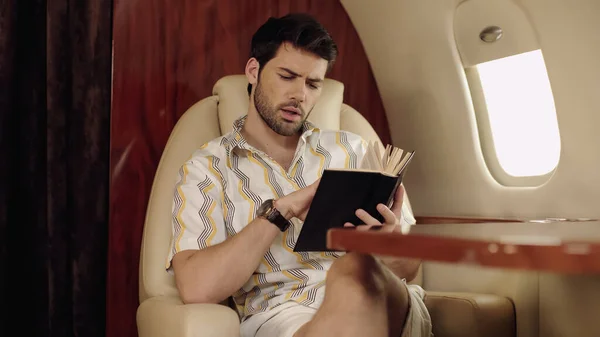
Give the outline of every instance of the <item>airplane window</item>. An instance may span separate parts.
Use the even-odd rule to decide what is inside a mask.
[[[491,141],[499,164],[506,174],[515,177],[526,177],[546,175],[554,170],[558,164],[560,153],[560,139],[554,101],[550,84],[541,49],[476,65],[482,100],[475,108],[484,106],[491,132]]]

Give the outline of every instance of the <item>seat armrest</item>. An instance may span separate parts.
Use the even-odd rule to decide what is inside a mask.
[[[159,296],[148,299],[140,304],[137,311],[137,317],[138,333],[140,337],[164,337],[168,336],[189,337],[240,337],[240,323],[238,314],[229,307],[219,304],[183,304],[179,298],[164,296]]]
[[[431,317],[434,336],[439,337],[516,337],[516,322],[514,305],[509,298],[486,294],[469,293],[435,292],[427,291],[425,302]]]

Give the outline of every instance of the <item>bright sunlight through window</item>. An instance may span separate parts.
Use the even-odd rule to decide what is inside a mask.
[[[488,112],[494,146],[501,166],[507,174],[517,177],[538,176],[551,172],[558,164],[560,153],[560,140],[554,102],[551,89],[542,54],[540,50],[534,51],[488,62],[477,65],[479,75]]]

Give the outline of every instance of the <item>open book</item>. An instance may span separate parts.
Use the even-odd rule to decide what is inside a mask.
[[[310,208],[294,248],[295,252],[312,251],[328,251],[326,244],[326,235],[328,230],[332,228],[343,227],[346,222],[358,225],[363,223],[355,214],[356,209],[362,208],[383,223],[383,216],[377,211],[376,206],[381,203],[391,207],[396,190],[401,183],[407,167],[414,155],[414,151],[406,151],[389,145],[384,149],[379,143],[369,142],[367,150],[358,169],[325,169]]]

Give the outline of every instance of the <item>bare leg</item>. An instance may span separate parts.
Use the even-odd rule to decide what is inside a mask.
[[[408,291],[404,283],[385,266],[371,256],[355,253],[348,253],[334,262],[328,273],[326,284],[326,292],[324,301],[312,320],[306,324],[293,337],[344,336],[400,337],[401,333],[408,310]]]

